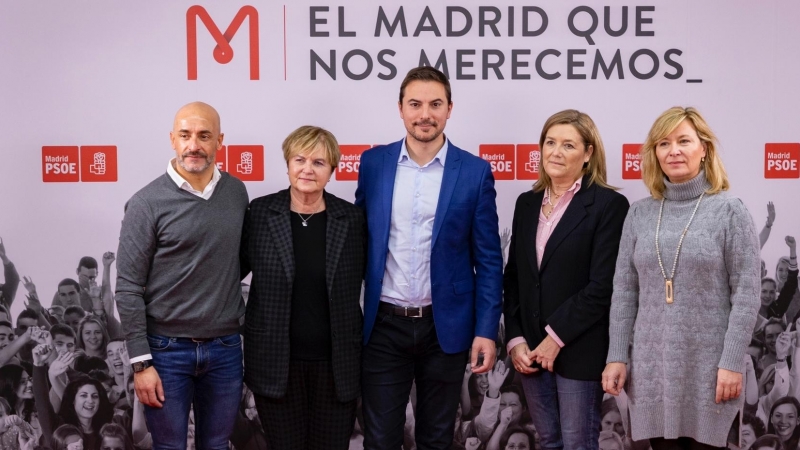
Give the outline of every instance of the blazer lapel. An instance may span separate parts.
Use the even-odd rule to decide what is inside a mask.
[[[268,225],[274,243],[284,268],[290,287],[294,280],[295,269],[291,227],[290,216],[290,202],[288,189],[283,196],[277,197],[275,202],[270,205],[272,213],[267,220]]]
[[[520,236],[516,237],[521,240],[522,248],[527,249],[532,249],[532,251],[526,251],[532,274],[538,280],[539,269],[537,261],[538,255],[538,249],[536,245],[536,235],[538,230],[539,214],[543,198],[543,192],[539,192],[527,197],[525,204],[525,209],[522,213],[521,219]]]
[[[446,157],[439,197],[435,214],[432,235],[431,248],[435,248],[436,241],[453,195],[460,171],[462,161],[457,148],[447,141],[448,149]]]
[[[332,195],[325,192],[325,198],[328,215],[327,219],[326,242],[326,284],[329,298],[331,298],[332,292],[332,287],[340,255],[346,240],[348,229],[348,223],[345,212],[337,198]]]
[[[585,176],[580,189],[573,198],[547,242],[541,264],[540,271],[543,271],[552,254],[563,241],[580,223],[587,216],[586,207],[594,202],[594,191],[595,185],[587,186],[587,178]]]
[[[385,224],[384,231],[383,242],[388,243],[389,235],[391,224],[391,215],[394,187],[401,145],[403,141],[402,140],[390,145],[384,155],[382,174],[381,178],[378,183],[380,190],[379,197],[381,200],[381,211],[382,223]]]

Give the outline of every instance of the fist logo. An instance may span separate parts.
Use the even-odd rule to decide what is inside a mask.
[[[105,153],[101,152],[96,152],[93,156],[93,164],[89,166],[90,173],[97,175],[105,175],[106,171],[106,157]]]
[[[248,175],[253,172],[253,156],[252,152],[243,152],[241,155],[241,163],[237,165],[237,171],[242,174]]]
[[[539,173],[539,167],[540,163],[541,155],[539,151],[530,151],[528,157],[528,162],[524,166],[527,172],[535,173]]]

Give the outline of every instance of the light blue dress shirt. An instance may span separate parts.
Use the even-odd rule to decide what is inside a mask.
[[[431,305],[431,296],[430,267],[432,233],[449,143],[445,138],[445,144],[430,162],[421,167],[411,159],[404,140],[401,146],[393,192],[390,231],[388,243],[388,250],[381,292],[381,301],[401,306],[416,307]]]

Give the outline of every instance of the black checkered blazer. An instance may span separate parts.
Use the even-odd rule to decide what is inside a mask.
[[[253,200],[246,214],[242,235],[241,256],[242,277],[252,271],[252,279],[245,318],[244,347],[245,383],[254,393],[271,398],[282,398],[286,391],[290,354],[289,332],[292,291],[295,270],[290,219],[290,196],[288,189]],[[360,359],[362,332],[362,311],[359,302],[366,257],[366,224],[362,211],[352,204],[325,192],[324,196],[327,211],[326,278],[330,307],[332,350],[332,366],[337,398],[341,401],[354,400],[360,394]]]

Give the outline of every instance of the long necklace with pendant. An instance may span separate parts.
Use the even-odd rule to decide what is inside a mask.
[[[322,206],[321,202],[320,204],[317,209],[317,210],[310,214],[308,217],[304,218],[300,213],[295,211],[298,216],[300,217],[303,228],[308,226],[308,222],[315,214],[319,212]]]
[[[678,258],[684,238],[693,220],[705,193],[702,193],[699,198],[689,220],[680,237],[673,263],[671,274],[667,277],[662,261],[659,244],[659,237],[660,227],[665,199],[662,198],[660,206],[655,238],[655,242],[658,261],[665,283],[666,303],[670,304],[674,302],[673,289],[673,281],[676,269]]]

